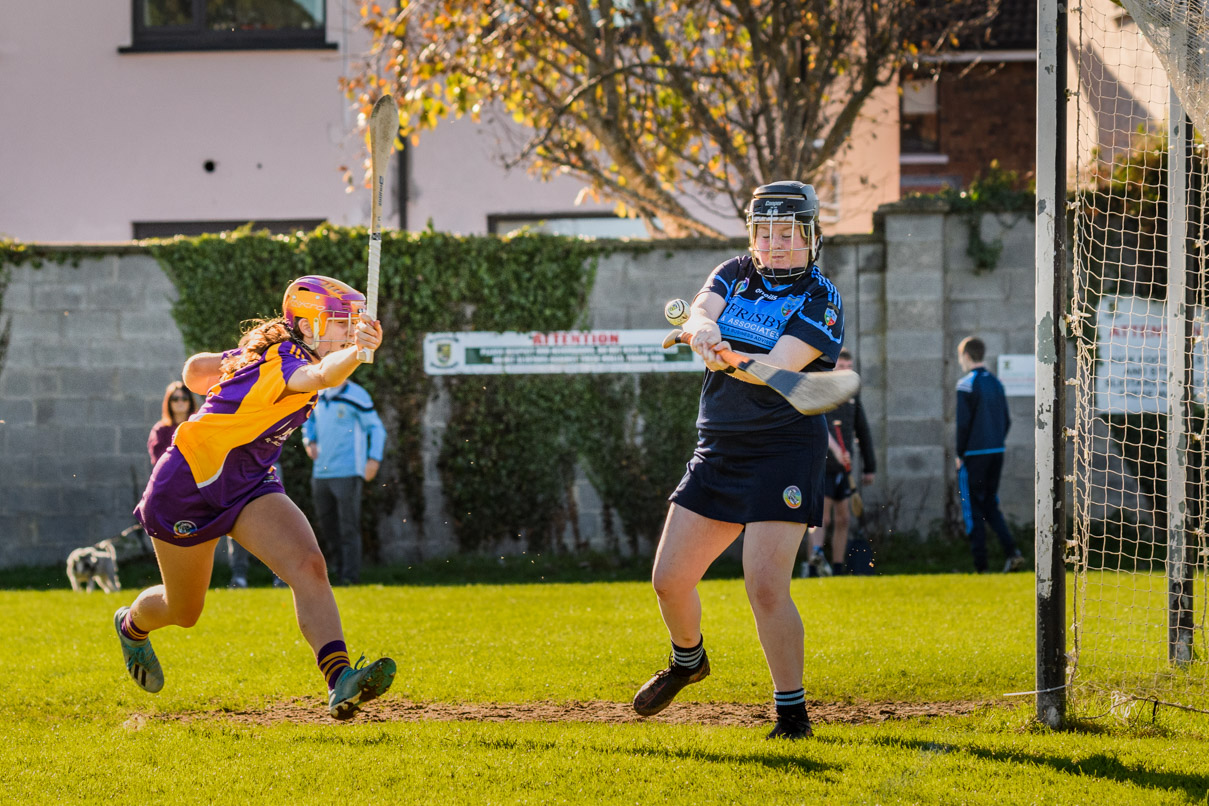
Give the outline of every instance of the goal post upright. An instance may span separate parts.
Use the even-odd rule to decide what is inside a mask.
[[[1191,124],[1173,87],[1169,97],[1167,195],[1167,254],[1168,264],[1166,313],[1167,361],[1167,556],[1165,564],[1168,592],[1168,661],[1182,667],[1191,661],[1194,626],[1193,597],[1193,570],[1196,561],[1189,562],[1187,520],[1187,477],[1186,454],[1189,443],[1185,428],[1188,418],[1188,346],[1191,342],[1189,311],[1187,305],[1187,229],[1188,169],[1190,150]]]
[[[1035,394],[1036,692],[1036,718],[1055,729],[1064,726],[1066,713],[1066,657],[1065,634],[1066,581],[1064,557],[1066,541],[1065,474],[1065,339],[1064,335],[1065,279],[1067,269],[1066,186],[1067,86],[1067,3],[1063,0],[1038,0],[1035,276]]]

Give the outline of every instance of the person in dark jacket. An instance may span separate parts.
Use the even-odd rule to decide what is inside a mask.
[[[828,414],[829,432],[829,450],[827,458],[823,516],[822,525],[811,528],[808,533],[810,555],[807,566],[811,576],[843,575],[846,571],[845,562],[851,518],[850,499],[855,494],[852,455],[854,445],[858,446],[861,458],[862,486],[873,484],[876,468],[876,462],[869,425],[858,394]],[[853,369],[853,357],[847,349],[841,349],[836,365],[836,370]],[[828,525],[832,525],[832,562],[827,562],[824,547]]]
[[[985,343],[976,337],[968,337],[959,344],[958,357],[965,374],[957,384],[957,408],[956,460],[964,521],[977,573],[987,571],[986,524],[996,533],[1005,555],[1004,572],[1019,570],[1025,562],[1006,524],[999,507],[998,489],[1004,461],[1005,441],[1011,423],[1003,384],[985,367]]]

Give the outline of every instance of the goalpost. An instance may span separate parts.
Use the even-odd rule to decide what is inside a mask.
[[[1037,231],[1037,717],[1056,727],[1065,720],[1068,705],[1086,715],[1110,710],[1125,718],[1137,702],[1165,704],[1209,713],[1209,655],[1206,638],[1206,580],[1209,575],[1205,465],[1209,436],[1207,366],[1209,305],[1209,161],[1200,132],[1209,131],[1209,8],[1200,0],[1077,0],[1068,8],[1054,0],[1039,0]],[[1068,613],[1065,591],[1068,564],[1073,572],[1074,596]],[[1070,646],[1062,628],[1071,624]]]

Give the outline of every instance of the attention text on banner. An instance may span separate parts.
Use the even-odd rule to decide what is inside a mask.
[[[423,350],[425,372],[432,375],[475,374],[559,374],[665,372],[702,372],[704,362],[685,345],[664,349],[661,344],[668,330],[590,330],[585,331],[515,332],[458,332],[430,333],[425,336]]]

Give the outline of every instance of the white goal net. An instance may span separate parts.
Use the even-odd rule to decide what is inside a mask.
[[[1126,712],[1138,702],[1165,703],[1209,711],[1209,654],[1206,641],[1207,526],[1209,511],[1204,475],[1208,439],[1206,361],[1209,349],[1209,234],[1205,213],[1209,192],[1208,162],[1200,133],[1209,110],[1209,78],[1206,74],[1209,27],[1201,2],[1078,0],[1069,19],[1075,174],[1069,186],[1074,220],[1072,301],[1068,319],[1074,360],[1069,371],[1072,527],[1067,559],[1075,569],[1072,652],[1069,665],[1072,706],[1084,715],[1105,705]],[[1187,112],[1200,127],[1183,124]]]

